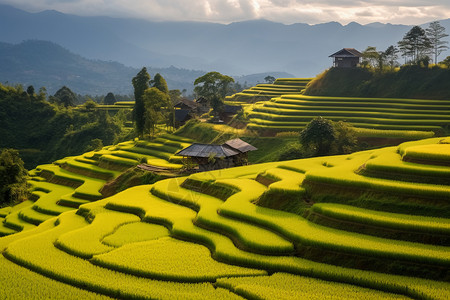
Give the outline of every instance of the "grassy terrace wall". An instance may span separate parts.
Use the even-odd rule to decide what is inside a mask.
[[[22,298],[51,298],[56,295],[46,289],[40,292],[40,285],[52,286],[57,291],[67,285],[74,297],[152,299],[323,299],[326,295],[341,298],[396,299],[448,299],[450,295],[450,247],[448,243],[450,235],[450,185],[426,182],[428,176],[443,177],[450,172],[447,155],[433,155],[433,164],[407,162],[412,148],[414,157],[429,159],[431,153],[440,153],[435,149],[447,145],[448,139],[436,138],[386,148],[345,155],[269,163],[194,174],[187,177],[168,179],[128,189],[111,197],[81,205],[77,211],[67,211],[28,230],[0,238],[0,267],[8,272],[0,272],[0,281],[23,285],[23,275],[27,279],[26,290],[20,289]],[[406,237],[410,234],[435,237],[417,242],[403,238],[376,236],[375,232],[397,232]],[[303,203],[294,214],[287,202],[273,210],[280,200]],[[7,285],[0,292],[0,298],[14,298],[14,291]],[[410,174],[423,176],[423,180],[407,181]],[[386,175],[394,171],[398,174],[395,180]],[[0,210],[0,216],[8,215],[8,210]],[[69,179],[76,182],[76,174]],[[375,169],[377,173],[365,173]],[[78,183],[71,188],[82,187]]]
[[[247,128],[257,130],[288,131],[300,131],[312,119],[319,116],[335,121],[345,121],[351,123],[357,128],[363,129],[361,135],[379,135],[383,132],[371,133],[372,130],[390,130],[397,135],[401,131],[416,131],[420,139],[418,131],[422,132],[422,137],[432,136],[434,132],[438,134],[442,134],[449,129],[450,121],[450,100],[431,100],[409,99],[374,98],[329,97],[298,95],[284,95],[261,104],[255,105],[249,115],[250,122]]]
[[[235,94],[231,96],[227,96],[225,100],[230,101],[244,102],[253,103],[259,101],[263,101],[271,99],[269,98],[280,96],[286,94],[301,94],[305,88],[308,83],[313,79],[311,78],[280,78],[275,80],[274,84],[258,84],[255,86]]]
[[[30,172],[29,184],[32,188],[32,201],[28,201],[11,208],[5,208],[0,210],[1,221],[0,236],[7,235],[32,228],[51,218],[65,212],[77,209],[80,205],[101,199],[103,195],[99,192],[107,182],[116,178],[124,171],[141,163],[146,163],[158,167],[176,171],[181,169],[182,165],[179,157],[174,156],[174,153],[189,145],[189,139],[166,134],[151,141],[131,141],[112,146],[105,147],[101,150],[86,153],[82,155],[62,159],[51,164],[41,165]]]

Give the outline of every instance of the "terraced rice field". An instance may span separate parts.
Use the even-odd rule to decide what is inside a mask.
[[[249,115],[250,122],[247,128],[257,130],[290,131],[297,131],[303,129],[309,121],[316,117],[320,116],[335,121],[345,121],[351,123],[357,128],[363,129],[360,135],[369,136],[383,136],[381,132],[376,133],[368,130],[389,130],[398,135],[399,131],[415,131],[419,138],[432,137],[434,132],[441,132],[450,125],[450,100],[429,100],[407,99],[371,98],[329,97],[298,95],[284,95],[273,98],[269,101],[255,105]]]
[[[26,286],[20,290],[22,298],[51,298],[66,287],[66,298],[201,299],[391,299],[448,299],[450,295],[450,243],[450,216],[445,215],[450,203],[450,184],[437,184],[428,181],[427,176],[440,177],[449,170],[447,155],[433,156],[433,164],[426,164],[429,153],[447,142],[442,137],[392,147],[346,155],[262,164],[215,171],[159,181],[154,184],[135,187],[108,198],[83,204],[76,210],[67,211],[25,231],[0,238],[0,265],[5,272],[0,272],[0,281]],[[422,216],[420,209],[413,214],[402,211],[402,207],[390,207],[391,211],[353,206],[352,201],[368,191],[379,197],[397,196],[396,201],[416,206],[422,202],[443,212],[438,216]],[[350,225],[354,230],[361,226],[374,226],[381,231],[396,231],[424,236],[435,235],[441,239],[417,242],[377,236],[367,232],[337,228],[318,221],[323,220]],[[298,214],[269,208],[271,199],[302,202],[305,214]],[[404,268],[383,271],[369,271],[367,262],[371,265],[379,263],[388,266],[398,263]],[[407,161],[408,148],[414,150],[414,157],[424,156],[420,163]],[[339,262],[357,260],[363,268],[339,266]],[[9,298],[15,290],[9,287],[0,291],[0,298]],[[369,172],[369,164],[380,166],[381,172]],[[431,274],[413,272],[415,270],[435,270]],[[330,203],[325,199],[341,199],[342,203]],[[267,207],[256,205],[264,197]],[[395,180],[386,175],[393,171],[397,174]],[[2,209],[0,216],[9,216],[7,209]],[[393,170],[384,171],[388,164],[394,164]],[[55,289],[39,289],[45,285]]]
[[[132,141],[119,144],[115,146],[106,147],[99,151],[90,152],[79,156],[70,157],[59,160],[52,164],[42,165],[29,172],[31,176],[29,182],[32,188],[32,201],[28,201],[12,208],[6,208],[0,209],[1,222],[0,231],[0,236],[12,234],[24,230],[31,229],[45,221],[68,211],[76,209],[81,205],[104,198],[100,191],[107,181],[115,178],[128,168],[143,162],[154,166],[171,169],[178,170],[182,167],[179,157],[173,157],[174,153],[190,144],[190,140],[172,135],[164,135],[152,141]]]
[[[287,95],[291,94],[293,95],[302,93],[306,86],[313,78],[280,78],[275,80],[274,84],[258,84],[255,86],[244,90],[231,96],[227,96],[225,100],[230,101],[253,103],[259,101],[265,101],[271,98],[276,97],[283,95]]]

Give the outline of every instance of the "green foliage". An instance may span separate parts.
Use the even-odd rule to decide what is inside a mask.
[[[160,91],[166,94],[169,94],[169,91],[166,80],[158,73],[156,73],[153,78],[150,82],[151,86],[156,88]]]
[[[446,69],[440,68],[424,68],[417,66],[403,66],[398,71],[376,74],[368,69],[359,68],[353,69],[346,69],[332,68],[326,71],[315,79],[308,86],[304,94],[309,95],[341,97],[376,97],[391,98],[440,99],[450,99],[450,92],[446,85],[450,80],[450,68]]]
[[[147,70],[144,66],[139,73],[132,79],[132,83],[134,88],[135,104],[133,111],[133,119],[135,123],[135,128],[137,133],[139,137],[142,137],[144,132],[145,126],[145,106],[144,95],[145,91],[149,88],[150,76],[147,71]]]
[[[111,92],[109,92],[104,98],[102,102],[103,104],[108,105],[114,105],[116,101],[116,99],[115,95]]]
[[[319,156],[326,155],[330,153],[332,144],[337,140],[337,135],[332,122],[328,120],[321,117],[317,117],[310,121],[303,131],[300,134],[300,141],[303,146],[308,149],[312,149],[313,153]]]
[[[399,48],[402,54],[406,60],[409,59],[411,63],[418,63],[418,61],[424,57],[432,46],[430,41],[426,34],[425,30],[419,26],[415,26],[408,31],[400,42],[398,42]]]
[[[64,86],[58,90],[54,95],[52,99],[51,97],[49,100],[65,107],[70,107],[75,105],[76,101],[76,97],[75,93],[65,86]]]
[[[27,198],[28,194],[26,180],[28,173],[20,156],[18,151],[13,149],[2,149],[0,153],[0,206],[7,204],[15,203],[23,201]]]
[[[143,133],[147,133],[153,136],[155,132],[156,126],[160,121],[164,119],[164,109],[170,105],[170,99],[168,94],[163,92],[155,87],[153,87],[146,90],[145,91],[142,97],[144,104],[145,111],[144,116],[144,129]]]
[[[88,99],[84,104],[85,109],[88,111],[90,111],[94,109],[99,105],[91,99]]]
[[[230,87],[231,83],[234,83],[234,79],[232,77],[215,72],[210,72],[198,78],[194,82],[195,87],[194,91],[198,97],[203,97],[207,99],[212,107],[214,116],[217,118],[223,109],[223,103],[225,96],[230,93]]]

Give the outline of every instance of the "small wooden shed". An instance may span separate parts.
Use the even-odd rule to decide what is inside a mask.
[[[360,62],[360,58],[362,57],[362,54],[357,50],[353,48],[343,48],[343,49],[329,56],[333,58],[333,67],[340,68],[354,68],[358,66]]]
[[[195,143],[176,153],[176,155],[182,156],[186,159],[190,160],[194,163],[198,164],[199,168],[199,171],[207,171],[227,168],[245,165],[247,164],[248,151],[258,150],[255,147],[239,139],[233,139],[221,145],[205,144]]]

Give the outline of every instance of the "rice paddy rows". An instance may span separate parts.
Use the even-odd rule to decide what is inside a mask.
[[[28,201],[20,204],[13,208],[5,208],[0,211],[1,221],[0,236],[11,234],[32,228],[42,222],[60,214],[77,208],[81,205],[104,198],[100,191],[106,182],[117,177],[126,169],[143,162],[167,168],[179,169],[183,166],[171,157],[174,153],[189,144],[190,140],[182,137],[166,134],[152,141],[125,142],[114,146],[105,147],[98,151],[89,152],[79,156],[69,157],[59,160],[52,164],[41,165],[30,172],[29,184],[30,184],[34,201]],[[139,153],[143,151],[151,151],[152,155]]]
[[[450,123],[449,113],[450,109],[450,100],[393,99],[389,98],[364,98],[308,96],[302,95],[281,95],[261,104],[255,105],[249,114],[250,121],[248,128],[258,130],[268,129],[277,131],[300,130],[312,119],[319,116],[336,121],[348,121],[358,128],[390,130],[442,131],[442,127],[448,127]]]
[[[437,145],[441,139],[431,139],[401,146],[368,151],[347,155],[278,162],[196,174],[183,178],[177,178],[160,181],[151,186],[140,186],[128,189],[109,198],[81,205],[77,212],[69,211],[20,233],[0,238],[0,249],[5,257],[0,259],[0,266],[7,265],[10,270],[26,268],[34,272],[29,278],[38,277],[36,285],[57,279],[56,288],[66,283],[86,291],[86,295],[96,297],[96,293],[114,298],[165,299],[193,299],[204,298],[225,299],[322,298],[336,294],[341,298],[390,298],[449,299],[450,286],[447,282],[354,269],[309,260],[292,254],[295,250],[308,245],[319,251],[361,256],[389,261],[400,260],[448,270],[450,266],[449,247],[422,244],[375,237],[314,224],[299,215],[258,206],[253,204],[269,191],[274,195],[298,195],[297,201],[322,193],[339,193],[349,186],[356,187],[364,181],[372,183],[371,188],[387,193],[386,186],[401,186],[395,191],[400,194],[413,193],[423,197],[442,193],[441,202],[449,201],[444,192],[449,187],[432,184],[416,184],[365,176],[357,171],[369,161],[401,161],[401,153],[419,145]],[[370,223],[392,228],[449,235],[448,219],[440,218],[416,217],[325,203],[315,203],[311,209],[344,220]],[[334,189],[314,190],[313,186],[329,179],[330,173],[334,174]],[[0,216],[11,217],[22,210],[0,209]],[[271,180],[264,185],[257,181],[260,176]],[[50,186],[41,186],[41,190],[51,192]],[[222,200],[212,195],[228,195]],[[1,274],[0,281],[10,275]],[[449,167],[436,165],[439,170]],[[90,154],[94,160],[101,156]],[[83,185],[71,187],[73,191]],[[424,187],[429,189],[419,192]]]
[[[244,90],[231,96],[227,96],[225,100],[229,101],[248,102],[253,103],[259,101],[263,101],[268,100],[273,97],[277,97],[286,94],[301,94],[305,88],[308,83],[313,79],[311,78],[280,78],[275,80],[274,84],[258,84],[255,86]]]

